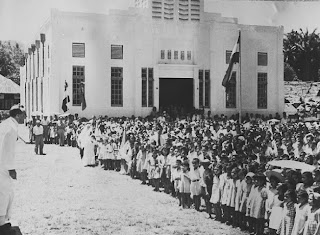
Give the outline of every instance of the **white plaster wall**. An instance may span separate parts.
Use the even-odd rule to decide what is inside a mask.
[[[47,46],[50,45],[50,58],[45,60],[44,92],[44,114],[62,113],[61,106],[64,93],[64,80],[69,84],[68,93],[72,99],[72,65],[85,65],[86,98],[87,107],[83,112],[80,106],[72,106],[72,100],[69,104],[69,113],[78,113],[82,116],[90,117],[94,115],[123,116],[145,116],[150,113],[152,107],[141,107],[141,68],[154,68],[154,106],[159,107],[159,77],[187,77],[194,78],[194,104],[197,109],[199,105],[198,92],[198,69],[210,70],[211,80],[211,95],[210,106],[212,113],[224,113],[231,114],[239,111],[239,99],[236,109],[225,109],[225,91],[221,83],[228,65],[225,62],[225,52],[232,49],[238,37],[238,30],[241,29],[241,44],[242,104],[243,112],[255,112],[266,113],[283,112],[283,65],[282,44],[283,28],[238,25],[236,19],[230,18],[223,18],[218,14],[204,14],[201,18],[201,22],[177,22],[158,20],[152,20],[151,13],[144,9],[131,9],[131,11],[111,11],[109,15],[61,12],[56,10],[52,11],[50,21],[42,32],[46,34],[45,52],[47,56]],[[123,67],[123,107],[111,107],[111,67]],[[268,110],[257,110],[257,75],[259,71],[268,73]],[[72,42],[85,43],[85,58],[72,58]],[[111,44],[123,45],[123,60],[111,60]],[[268,52],[268,67],[257,66],[257,52]],[[172,60],[160,60],[160,50],[172,49]],[[233,70],[237,72],[238,95],[240,90],[239,81],[239,65],[235,65]],[[180,61],[180,50],[185,50],[185,61]],[[179,50],[179,60],[174,61],[174,50]],[[187,50],[192,51],[192,61],[187,60]]]

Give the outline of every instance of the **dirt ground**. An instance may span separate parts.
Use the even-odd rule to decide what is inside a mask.
[[[164,193],[154,192],[152,187],[140,184],[140,180],[134,180],[127,176],[120,175],[117,171],[103,171],[100,167],[90,168],[81,166],[78,148],[60,147],[56,145],[45,145],[46,156],[35,155],[33,150],[34,146],[18,141],[16,160],[18,179],[15,183],[15,194],[12,224],[20,227],[22,234],[42,235],[57,234],[73,235],[78,234],[88,235],[123,234],[127,235],[140,234],[178,234],[226,234],[243,235],[241,231],[207,218],[206,212],[197,212],[192,209],[179,210],[177,200]],[[21,125],[20,134],[27,140],[25,128]]]

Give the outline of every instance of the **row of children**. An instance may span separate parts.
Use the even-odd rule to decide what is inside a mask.
[[[188,208],[192,207],[199,211],[203,200],[210,219],[215,213],[215,220],[246,230],[253,234],[260,235],[264,234],[267,228],[270,235],[279,234],[283,235],[314,234],[320,234],[320,191],[317,187],[320,182],[320,171],[315,171],[315,178],[318,182],[313,182],[312,173],[308,172],[301,174],[296,171],[284,172],[286,177],[277,169],[264,172],[260,172],[251,165],[245,168],[233,163],[223,164],[212,163],[208,158],[201,161],[197,157],[191,158],[189,154],[182,158],[178,149],[177,155],[171,155],[165,148],[160,151],[155,149],[145,153],[144,167],[140,168],[139,164],[143,150],[140,149],[137,155],[137,164],[132,164],[131,170],[137,172],[137,176],[142,180],[142,184],[148,183],[154,187],[157,192],[162,185],[166,193],[171,192],[173,196],[177,197],[181,208]]]

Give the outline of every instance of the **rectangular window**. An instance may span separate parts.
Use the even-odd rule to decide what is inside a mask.
[[[168,50],[167,53],[167,59],[171,60],[171,50]]]
[[[210,105],[210,70],[205,70],[205,107],[207,107],[207,109]]]
[[[142,79],[142,107],[153,107],[154,105],[154,85],[153,72],[153,68],[142,68],[142,75],[141,73]]]
[[[72,57],[77,57],[84,58],[85,56],[85,44],[83,43],[72,43]]]
[[[191,60],[191,51],[187,51],[187,60]]]
[[[165,59],[165,50],[161,50],[161,59]]]
[[[141,72],[142,84],[142,107],[147,107],[147,68],[142,68]]]
[[[148,107],[153,107],[154,105],[154,85],[153,72],[153,68],[148,68]]]
[[[236,108],[236,72],[232,72],[232,73],[231,77],[230,82],[226,89],[226,108]]]
[[[226,52],[226,64],[229,64],[231,55],[232,53],[232,51],[228,50]]]
[[[122,107],[123,105],[123,68],[121,67],[112,67],[111,70],[111,106],[118,106]]]
[[[199,108],[202,108],[203,106],[203,70],[199,70]]]
[[[267,107],[267,73],[258,73],[258,95],[257,100],[259,110],[260,109],[266,109]]]
[[[259,52],[258,53],[258,66],[267,66],[268,64],[268,58],[267,53]]]
[[[111,59],[123,59],[123,45],[111,45]]]
[[[81,99],[80,94],[81,96],[81,92],[80,88],[82,82],[83,84],[85,81],[85,67],[83,66],[73,66],[72,92],[72,105],[75,106],[80,106],[81,104]]]
[[[184,51],[181,51],[181,60],[184,60],[185,56]]]
[[[178,51],[174,51],[174,59],[177,60],[178,58]]]

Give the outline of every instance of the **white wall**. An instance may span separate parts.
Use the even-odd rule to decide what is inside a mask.
[[[238,25],[236,19],[228,18],[223,18],[218,14],[203,14],[200,22],[179,22],[160,20],[152,20],[150,12],[145,9],[130,9],[130,11],[113,11],[108,15],[61,12],[53,9],[50,22],[43,30],[46,34],[46,51],[49,44],[51,57],[46,62],[46,73],[44,78],[45,90],[45,113],[62,113],[61,106],[64,93],[64,80],[69,83],[68,93],[72,99],[72,65],[85,65],[85,79],[87,108],[82,111],[80,106],[72,106],[72,100],[69,104],[69,113],[77,113],[81,116],[91,117],[92,115],[125,116],[133,115],[144,116],[151,112],[152,107],[141,107],[141,67],[154,68],[154,105],[159,108],[159,77],[190,77],[195,79],[194,96],[195,107],[199,107],[198,90],[198,71],[210,69],[211,79],[211,97],[210,106],[212,113],[235,113],[239,111],[239,99],[236,109],[225,109],[225,91],[221,83],[226,70],[225,55],[226,50],[232,50],[238,36],[238,30],[241,29],[241,51],[242,107],[244,112],[274,113],[283,111],[283,62],[282,47],[283,29],[275,27],[252,26]],[[111,107],[111,67],[123,67],[123,107]],[[268,109],[257,110],[257,73],[260,71],[268,73]],[[85,58],[72,58],[72,42],[85,43]],[[123,60],[111,60],[111,44],[124,45]],[[268,52],[268,67],[257,66],[257,52]],[[168,49],[172,50],[172,60],[161,60],[159,51]],[[238,95],[239,93],[239,64],[233,67],[237,73]],[[180,50],[185,50],[185,61],[180,61]],[[192,51],[192,61],[187,61],[187,50]],[[174,50],[179,50],[179,60],[174,60]]]

